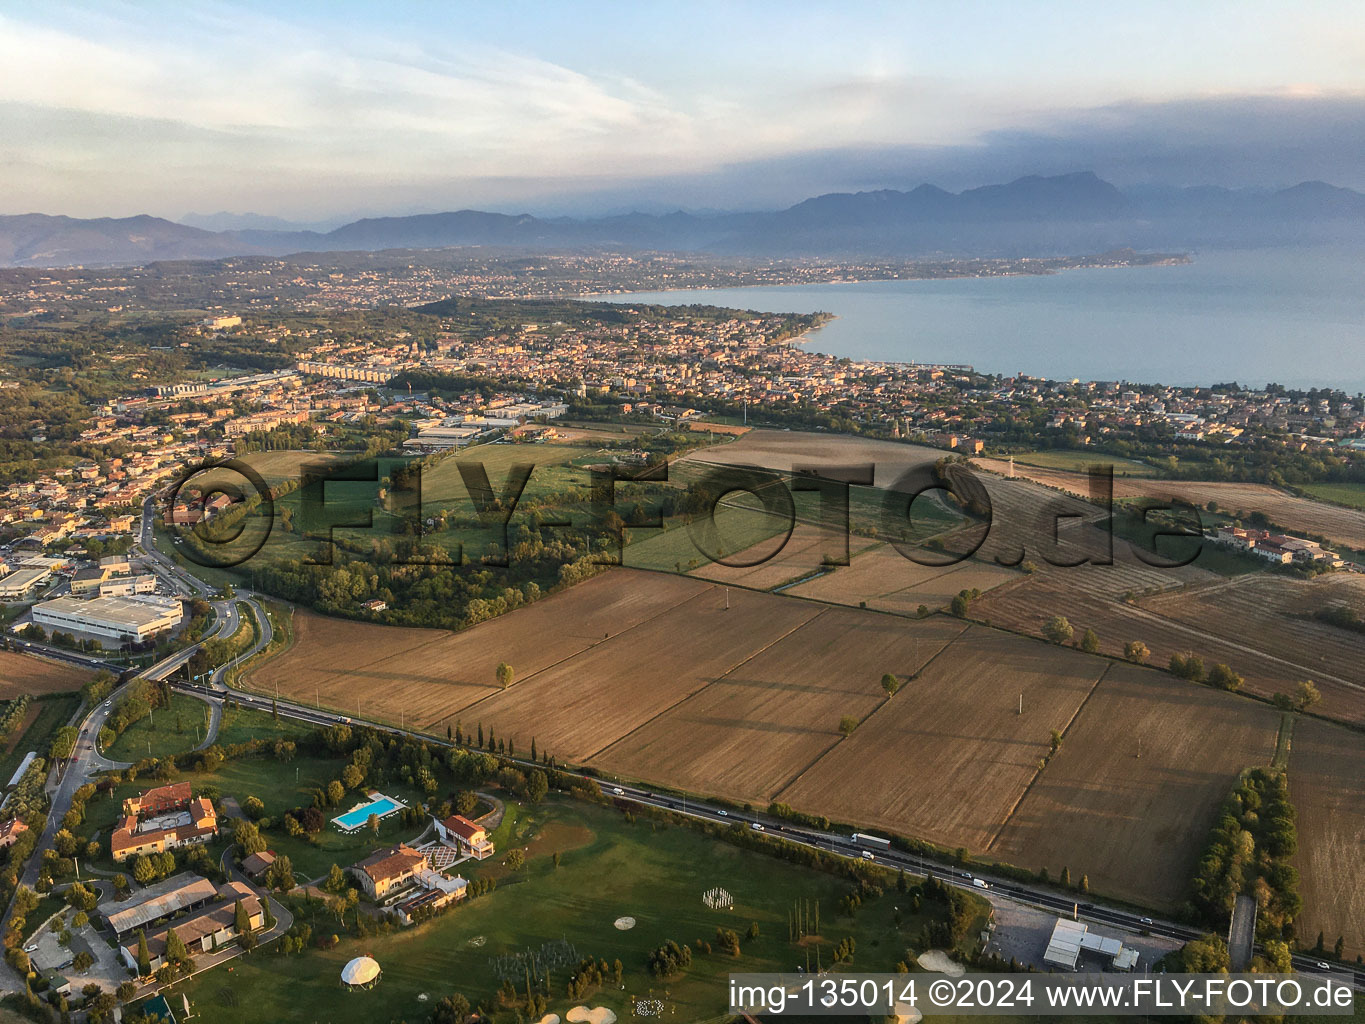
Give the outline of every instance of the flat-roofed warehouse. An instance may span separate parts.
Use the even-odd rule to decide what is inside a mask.
[[[51,575],[51,569],[46,567],[31,567],[18,569],[0,578],[0,600],[21,600],[30,591],[48,580]]]
[[[30,612],[33,621],[48,628],[75,632],[122,641],[139,641],[179,625],[183,618],[182,606],[178,600],[148,596],[108,596],[82,600],[66,597],[58,598],[35,605]]]

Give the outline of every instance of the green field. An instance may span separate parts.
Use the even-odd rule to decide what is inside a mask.
[[[1115,476],[1153,477],[1158,475],[1156,469],[1144,462],[1120,457],[1093,450],[1056,449],[1022,453],[1012,455],[1016,463],[1043,468],[1079,472],[1084,472],[1089,464],[1113,465]]]
[[[821,963],[829,966],[834,944],[849,936],[858,942],[851,969],[890,970],[916,940],[927,917],[907,912],[898,928],[893,921],[896,890],[864,903],[855,918],[837,916],[836,907],[849,881],[709,839],[688,829],[640,820],[629,824],[618,811],[553,798],[543,806],[521,810],[514,827],[494,837],[526,848],[526,867],[515,876],[493,860],[462,868],[468,878],[487,871],[501,876],[498,889],[417,928],[359,940],[344,938],[336,949],[285,957],[266,951],[235,961],[231,976],[220,969],[181,986],[205,1024],[239,1022],[246,1006],[260,1019],[341,1024],[426,1019],[433,1003],[454,990],[492,1010],[499,981],[493,970],[494,958],[568,939],[577,954],[624,964],[624,986],[590,993],[582,1002],[610,1007],[625,1020],[635,999],[663,999],[665,1019],[694,1022],[724,1018],[726,976],[733,971],[772,971],[814,964],[818,944]],[[692,966],[676,981],[659,981],[647,972],[647,952],[668,940],[713,942],[718,926],[741,934],[740,957],[694,950]],[[377,958],[384,973],[381,983],[370,992],[345,993],[337,986],[341,966],[362,952]],[[786,914],[798,898],[820,903],[822,935],[804,947],[789,942]],[[569,969],[553,971],[549,1011],[563,1016],[577,1001],[563,995]],[[736,900],[732,910],[708,910],[700,896],[717,885],[728,890]],[[338,931],[333,915],[314,910],[314,933]],[[627,915],[637,920],[633,930],[617,930],[612,922]],[[751,922],[759,924],[760,936],[752,941],[743,938]],[[524,986],[522,971],[512,970],[515,982]],[[556,851],[563,855],[559,868],[551,860]],[[498,1019],[516,1019],[507,1010]]]
[[[1357,509],[1365,509],[1365,484],[1355,483],[1312,483],[1299,485],[1297,489],[1302,491],[1308,497]]]
[[[0,755],[0,781],[7,781],[12,775],[29,751],[38,751],[39,755],[46,758],[53,735],[68,722],[81,703],[81,697],[73,692],[35,698],[34,705],[40,710],[32,723],[20,736],[13,739],[9,749]]]
[[[193,749],[205,736],[209,719],[209,706],[203,701],[185,694],[172,693],[170,708],[159,709],[129,726],[104,752],[107,757],[115,761],[135,762],[147,757],[161,758],[175,755]]]

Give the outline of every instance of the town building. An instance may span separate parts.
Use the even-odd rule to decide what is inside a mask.
[[[442,820],[434,819],[436,831],[442,843],[478,860],[482,860],[494,853],[494,846],[483,827],[461,815],[456,814]]]
[[[177,914],[186,913],[208,904],[217,897],[218,890],[209,880],[191,872],[181,872],[133,893],[127,900],[122,901],[115,899],[99,904],[98,911],[105,919],[117,939]]]
[[[29,830],[26,824],[20,819],[16,817],[8,820],[0,825],[0,849],[5,849],[13,845],[21,834]]]
[[[143,595],[97,597],[86,600],[68,597],[57,598],[35,605],[30,613],[34,622],[47,628],[73,632],[120,642],[139,642],[176,627],[183,619],[182,605],[178,599]]]
[[[51,569],[44,567],[20,568],[0,578],[0,600],[9,601],[23,600],[33,590],[45,583],[51,576]]]
[[[359,881],[365,894],[377,902],[414,880],[419,873],[431,867],[426,855],[401,843],[391,849],[380,851],[354,864],[348,869]]]
[[[179,783],[147,791],[139,797],[131,797],[124,801],[124,818],[111,834],[111,857],[118,863],[140,854],[154,853],[211,840],[218,832],[217,815],[210,801],[203,797],[192,797],[190,783]]]
[[[236,915],[239,902],[245,912],[250,927],[253,931],[264,927],[265,915],[261,899],[245,884],[234,881],[217,888],[212,901],[185,917],[173,919],[158,929],[145,931],[150,971],[154,972],[164,964],[167,939],[170,932],[174,931],[191,955],[209,953],[237,939]],[[125,936],[120,942],[120,952],[123,960],[130,970],[137,971],[139,940]]]

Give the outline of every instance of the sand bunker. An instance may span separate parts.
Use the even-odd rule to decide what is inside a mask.
[[[560,1018],[557,1014],[551,1013],[546,1013],[536,1024],[560,1024]]]
[[[567,1012],[566,1019],[569,1024],[615,1024],[617,1018],[614,1012],[605,1007],[598,1006],[589,1010],[584,1004],[574,1007]]]
[[[635,918],[628,916],[624,916],[616,919],[614,925],[617,930],[625,931],[634,928],[636,924]]]
[[[929,971],[946,974],[951,977],[962,977],[965,973],[965,968],[940,950],[929,950],[919,956],[917,961],[919,965]]]
[[[912,1005],[905,1003],[897,1003],[895,1006],[895,1013],[897,1020],[897,1024],[918,1024],[923,1019],[923,1015],[921,1011]]]

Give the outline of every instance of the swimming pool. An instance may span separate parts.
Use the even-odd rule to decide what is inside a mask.
[[[373,799],[363,804],[358,805],[347,812],[334,818],[333,822],[345,831],[350,831],[365,825],[372,814],[381,819],[389,814],[402,809],[405,805],[395,799],[379,794],[373,794]]]

